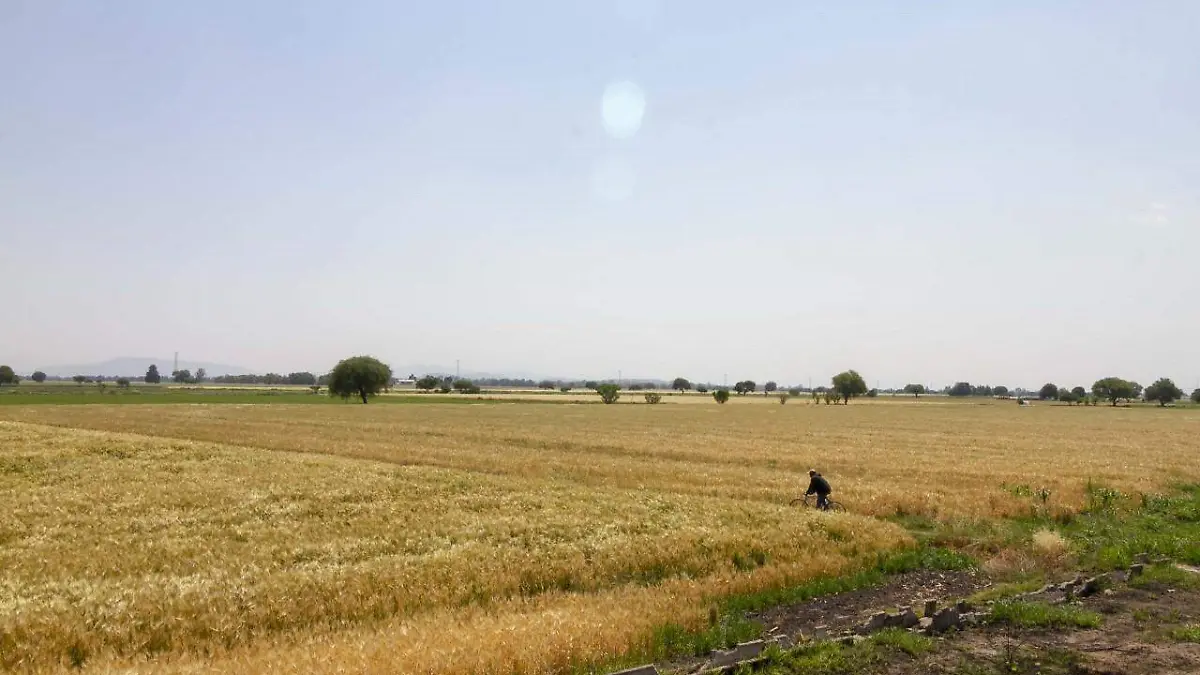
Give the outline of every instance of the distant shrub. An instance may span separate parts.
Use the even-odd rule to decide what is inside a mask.
[[[608,404],[616,403],[620,396],[619,392],[620,390],[619,385],[609,383],[599,385],[596,388],[597,392],[601,397],[603,403]]]
[[[319,394],[321,389],[321,385],[311,385],[309,388],[313,394]]]
[[[452,388],[451,387],[446,385],[443,385],[439,388],[439,392],[443,394],[447,394],[451,392]]]
[[[790,394],[785,392],[786,393],[779,394],[778,397],[781,404],[786,404],[789,398],[790,398]]]
[[[654,392],[648,392],[643,395],[647,404],[656,404],[661,403],[662,399],[661,394]]]
[[[720,404],[724,404],[729,400],[730,394],[728,389],[721,388],[713,392],[713,397],[716,402]]]
[[[700,385],[695,387],[695,389],[698,393],[705,394],[709,392],[709,389],[704,386]]]
[[[128,388],[130,385],[130,380],[126,378],[122,377],[116,380],[116,385],[120,388]]]
[[[571,391],[571,387],[567,386],[563,386],[560,388],[560,392],[565,393],[567,393]]]
[[[797,387],[796,388],[792,388],[788,390],[788,394],[793,397],[799,397],[803,391]]]

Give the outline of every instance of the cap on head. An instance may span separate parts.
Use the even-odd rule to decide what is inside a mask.
[[[807,473],[811,476],[817,475],[815,474],[817,473],[815,469],[810,469]]]

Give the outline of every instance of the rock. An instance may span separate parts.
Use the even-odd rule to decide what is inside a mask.
[[[1150,562],[1149,554],[1145,553],[1138,553],[1134,558],[1134,563],[1144,565]]]
[[[952,607],[947,607],[934,614],[931,628],[934,632],[941,633],[953,628],[958,627],[960,615],[958,611]]]
[[[964,614],[968,613],[971,609],[971,607],[967,600],[961,598],[955,605],[956,611],[960,614]]]
[[[1140,563],[1129,566],[1129,578],[1136,578],[1144,573],[1144,564]]]
[[[638,667],[620,671],[610,674],[613,675],[658,675],[658,671],[654,665],[644,665]]]
[[[845,635],[840,640],[841,644],[848,646],[853,646],[859,643],[865,639],[863,636],[857,635]]]
[[[932,617],[935,612],[936,614],[938,607],[938,603],[936,599],[929,599],[924,602],[923,616],[928,617]]]
[[[885,612],[878,612],[860,626],[857,632],[861,635],[867,635],[883,629],[888,625],[888,614]]]
[[[1052,592],[1056,590],[1056,586],[1053,584],[1048,584],[1044,586],[1038,591],[1035,591],[1034,594],[1046,594]]]
[[[1078,592],[1081,597],[1087,597],[1098,593],[1102,588],[1102,579],[1099,577],[1093,577],[1086,580]]]
[[[829,634],[827,625],[818,625],[813,628],[812,637],[815,640],[820,640],[827,639]]]
[[[792,649],[795,645],[795,640],[789,635],[784,634],[777,637],[775,641],[776,643],[781,649],[786,651]]]
[[[919,623],[919,618],[912,607],[903,607],[901,613],[899,614],[900,622],[899,627],[906,628],[911,628]]]
[[[976,626],[981,624],[983,619],[982,615],[979,613],[972,612],[960,615],[960,624],[964,626]]]
[[[1104,589],[1103,594],[1106,597],[1115,595],[1114,591],[1111,589]]]
[[[1078,574],[1071,583],[1075,586],[1081,586],[1084,582],[1084,578],[1082,574]]]
[[[932,634],[933,617],[926,616],[919,619],[917,627],[918,630],[926,634]]]

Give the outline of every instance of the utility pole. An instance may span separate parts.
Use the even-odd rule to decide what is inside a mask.
[[[618,387],[622,386],[623,374],[621,370],[618,370]]]
[[[455,379],[458,380],[460,379],[460,363],[458,359],[456,359],[456,375]]]
[[[178,372],[178,352],[177,350],[174,354],[174,360],[173,374],[175,373],[174,372]]]

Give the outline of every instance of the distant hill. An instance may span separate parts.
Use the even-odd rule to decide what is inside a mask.
[[[137,357],[121,357],[98,363],[70,365],[61,365],[38,368],[51,377],[69,377],[76,375],[115,377],[125,376],[130,377],[142,377],[151,364],[156,364],[161,375],[165,378],[169,376],[173,368],[173,358]],[[246,375],[252,372],[244,367],[206,362],[181,360],[178,368],[194,371],[203,367],[209,377],[221,375]]]

